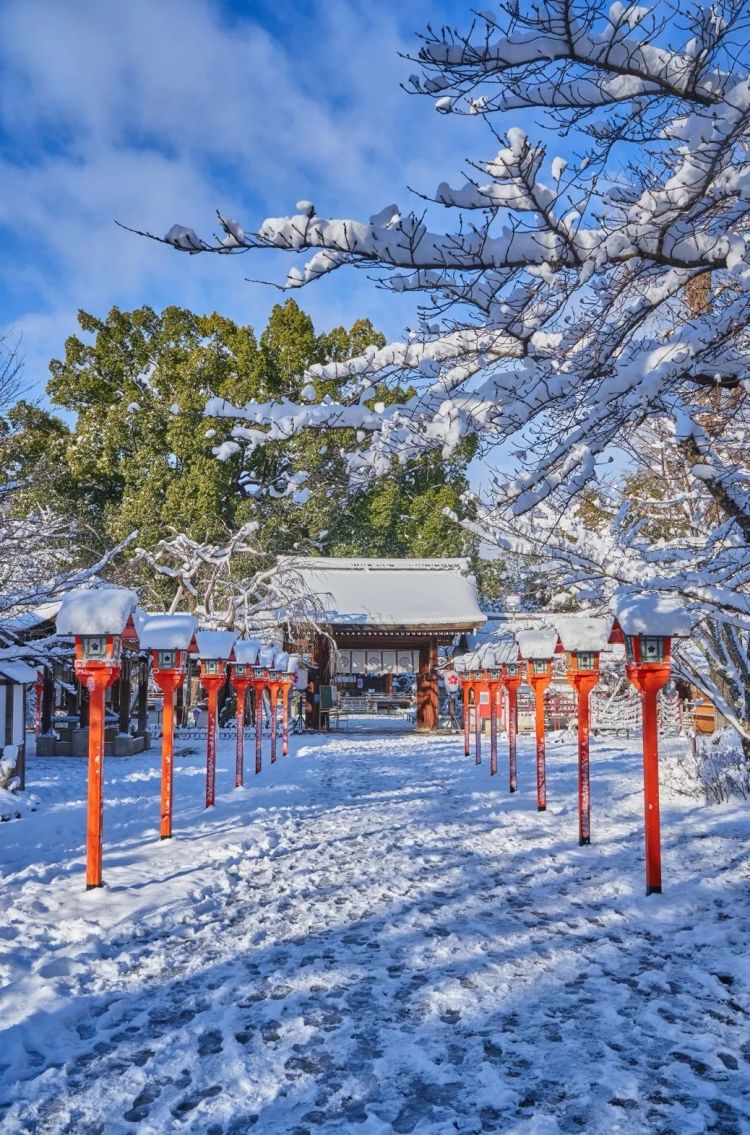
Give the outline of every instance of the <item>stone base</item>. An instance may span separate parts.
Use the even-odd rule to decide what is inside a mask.
[[[131,756],[144,751],[145,747],[145,737],[121,736],[117,736],[113,742],[114,748],[113,750],[114,756]]]

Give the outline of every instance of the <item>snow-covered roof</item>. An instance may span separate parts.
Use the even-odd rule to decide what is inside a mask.
[[[102,587],[72,591],[64,596],[56,621],[57,634],[88,635],[121,635],[137,605],[136,593],[126,588]]]
[[[271,645],[269,646],[262,646],[259,654],[259,663],[264,667],[270,669],[275,668],[275,658],[277,651],[275,647]]]
[[[198,620],[193,614],[144,614],[137,623],[140,647],[145,650],[187,650],[197,629]]]
[[[237,663],[245,665],[256,665],[261,645],[260,640],[254,639],[238,639],[234,645],[234,649],[235,659]]]
[[[21,661],[9,662],[0,661],[0,675],[17,684],[32,684],[36,682],[37,678],[37,670]]]
[[[228,660],[232,652],[237,636],[231,631],[204,630],[196,632],[195,636],[199,658],[207,660]]]
[[[564,651],[581,651],[600,652],[606,648],[612,628],[612,619],[608,618],[577,614],[555,616],[554,623]]]
[[[556,649],[558,633],[554,627],[547,626],[518,631],[516,636],[521,656],[526,659],[552,659]]]
[[[678,597],[670,593],[653,593],[625,596],[620,598],[616,605],[616,617],[625,635],[646,635],[680,637],[689,637],[692,631],[692,617]]]
[[[475,584],[466,559],[429,559],[305,558],[279,557],[279,570],[294,572],[322,607],[324,621],[335,626],[371,627],[436,628],[467,630],[482,626],[486,620],[478,605]]]

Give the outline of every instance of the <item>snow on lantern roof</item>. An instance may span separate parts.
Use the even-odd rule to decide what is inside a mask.
[[[612,626],[611,618],[577,614],[555,616],[555,625],[563,650],[570,652],[601,652],[607,648]]]
[[[519,657],[519,648],[515,637],[508,635],[504,635],[494,640],[491,644],[494,656],[496,666],[517,662]]]
[[[427,628],[471,630],[485,624],[486,618],[478,606],[475,579],[470,575],[468,559],[434,559],[308,558],[279,557],[278,566],[280,573],[296,574],[303,587],[323,608],[322,620],[333,626]]]
[[[137,624],[140,647],[145,650],[187,650],[197,629],[197,617],[189,614],[151,614],[143,613]]]
[[[277,653],[276,649],[272,644],[261,647],[259,655],[259,661],[260,665],[268,669],[275,668],[275,657]]]
[[[235,644],[236,636],[233,631],[225,631],[205,630],[196,632],[195,636],[199,658],[203,660],[228,660]]]
[[[525,659],[551,660],[556,651],[558,632],[554,627],[538,627],[533,629],[518,631],[516,636],[521,656]]]
[[[72,591],[64,596],[56,621],[57,633],[63,635],[122,635],[130,617],[137,606],[137,595],[129,589],[102,586],[102,587]]]
[[[261,647],[260,641],[256,639],[238,639],[234,645],[234,650],[235,660],[238,664],[255,666],[257,663],[259,654]]]
[[[652,592],[643,594],[621,596],[616,603],[616,618],[625,635],[646,635],[672,637],[689,637],[692,631],[692,617],[679,598],[671,593]]]

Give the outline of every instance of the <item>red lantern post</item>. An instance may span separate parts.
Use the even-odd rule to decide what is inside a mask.
[[[548,627],[542,627],[531,630],[520,631],[517,636],[520,655],[527,660],[527,680],[534,692],[535,698],[536,767],[537,787],[537,811],[545,811],[547,798],[546,787],[546,768],[544,696],[552,678],[552,658],[556,650],[558,637],[556,629]]]
[[[474,721],[475,743],[475,764],[481,764],[481,746],[482,730],[481,707],[481,672],[475,672],[473,676],[474,678]]]
[[[293,674],[289,673],[284,676],[281,684],[282,728],[282,756],[288,755],[289,730],[289,705],[291,692],[293,685],[294,678]]]
[[[488,685],[489,685],[490,701],[490,776],[496,775],[497,771],[497,697],[500,686],[500,672],[496,669],[492,669],[490,673]]]
[[[235,787],[243,787],[244,779],[244,748],[245,726],[245,710],[246,694],[252,684],[252,679],[244,663],[235,663],[232,670],[231,680],[236,693],[236,743],[235,766]]]
[[[464,754],[467,758],[470,754],[470,712],[472,684],[469,676],[462,676],[461,681],[462,694],[463,714],[464,750]]]
[[[105,734],[105,697],[107,688],[119,677],[122,636],[138,600],[133,592],[118,587],[69,592],[63,600],[57,619],[57,632],[61,635],[75,634],[76,652],[75,669],[78,679],[89,692],[89,727],[86,855],[86,890],[102,887],[103,777]]]
[[[546,788],[545,710],[544,703],[545,693],[551,682],[552,674],[552,662],[541,659],[532,659],[527,662],[528,669],[527,678],[529,684],[532,688],[535,696],[536,777],[537,783],[537,811],[545,811],[547,799]]]
[[[557,616],[556,622],[559,638],[558,648],[567,654],[566,678],[577,694],[578,736],[578,780],[579,846],[589,845],[591,841],[590,811],[591,805],[590,778],[590,695],[599,680],[600,652],[607,643],[610,630],[610,620],[582,615]]]
[[[646,895],[662,892],[658,753],[658,717],[657,694],[669,680],[671,672],[671,644],[673,638],[690,636],[692,618],[679,601],[669,594],[626,597],[620,601],[610,642],[625,642],[628,678],[641,695],[643,744],[645,848],[646,858]]]
[[[173,762],[175,693],[186,677],[187,654],[198,623],[195,616],[184,614],[154,614],[143,617],[139,626],[140,648],[151,651],[152,661],[152,677],[163,693],[160,834],[162,839],[171,838],[173,813]]]
[[[518,706],[517,702],[518,690],[523,681],[517,662],[509,662],[503,666],[503,683],[508,695],[508,708],[507,721],[509,756],[509,790],[512,794],[517,791],[517,743],[518,721]]]
[[[200,659],[200,680],[207,692],[208,706],[206,772],[206,808],[213,807],[215,803],[218,711],[218,693],[227,680],[227,661],[231,655],[234,647],[235,637],[232,632],[215,631],[200,631],[195,635]]]

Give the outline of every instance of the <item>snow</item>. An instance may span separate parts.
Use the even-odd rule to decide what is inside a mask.
[[[16,684],[32,684],[36,682],[38,678],[38,671],[25,663],[18,661],[5,661],[0,659],[0,674]]]
[[[286,559],[282,557],[279,562],[281,572],[288,570],[301,577],[303,586],[318,599],[328,623],[409,627],[444,626],[473,629],[484,624],[486,620],[478,605],[474,580],[468,573],[469,565],[466,559],[409,559],[399,560],[356,558],[352,559],[320,558]]]
[[[236,640],[235,632],[229,631],[221,631],[201,630],[196,632],[195,638],[198,650],[199,659],[220,660],[229,660]]]
[[[673,593],[642,593],[637,595],[628,594],[619,600],[616,606],[616,617],[625,635],[647,635],[681,637],[689,637],[692,630],[692,617],[679,597]]]
[[[256,639],[238,639],[234,645],[234,656],[237,663],[247,665],[254,665],[258,662],[258,657],[261,647],[260,641]]]
[[[137,605],[137,595],[129,589],[102,586],[94,588],[72,591],[64,596],[56,620],[57,633],[63,635],[121,635]]]
[[[551,659],[556,651],[558,633],[555,628],[542,626],[524,630],[519,630],[516,635],[521,656],[525,659]]]
[[[568,616],[555,616],[554,623],[564,651],[587,651],[600,652],[607,649],[612,626],[612,619],[602,618],[585,615],[570,615]]]
[[[146,614],[137,625],[140,648],[146,650],[166,650],[170,649],[187,650],[197,629],[198,621],[195,616],[188,614]]]
[[[518,794],[507,794],[504,744],[498,777],[462,757],[461,737],[386,736],[293,736],[290,755],[234,791],[234,741],[219,744],[217,808],[203,810],[204,755],[200,745],[176,745],[174,841],[159,841],[159,754],[106,760],[104,890],[83,891],[85,760],[29,757],[29,781],[43,799],[37,812],[0,826],[0,859],[4,866],[1,964],[3,1044],[0,1050],[0,1125],[5,1135],[126,1135],[187,1131],[202,1135],[276,1135],[295,1132],[538,1135],[544,1133],[742,1132],[749,1126],[750,1047],[746,1026],[749,998],[746,805],[702,806],[663,785],[664,895],[644,897],[640,754],[636,743],[592,739],[593,845],[577,846],[576,746],[551,743],[548,755],[549,808],[537,814],[532,743],[520,738]]]

